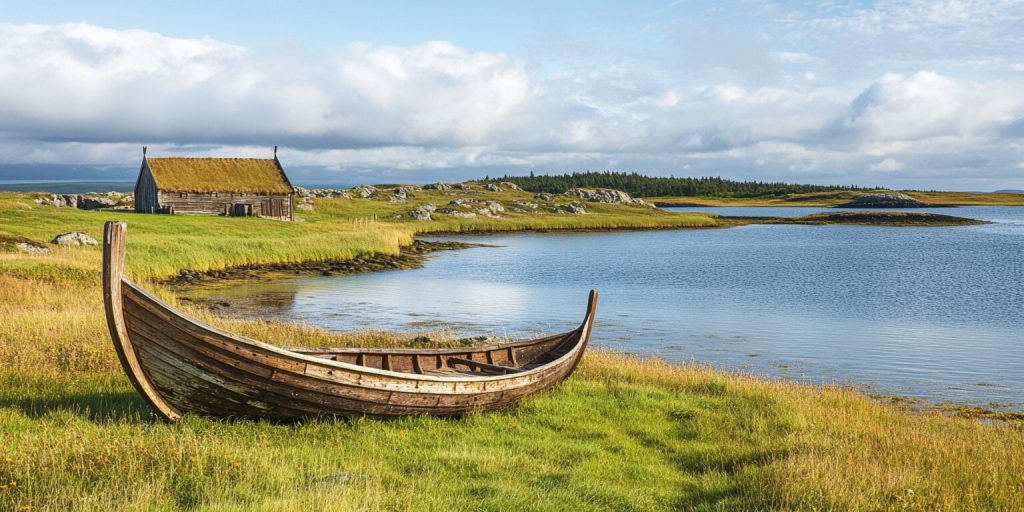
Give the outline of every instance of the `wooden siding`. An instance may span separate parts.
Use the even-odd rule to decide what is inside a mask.
[[[144,160],[136,183],[134,192],[135,204],[135,211],[142,213],[158,213],[161,209],[158,199],[158,193],[154,179],[146,161]]]
[[[216,192],[208,193],[170,192],[158,191],[157,196],[160,207],[166,209],[168,213],[236,215],[243,211],[254,216],[273,218],[284,220],[292,220],[292,195],[262,195],[247,193],[224,193]]]

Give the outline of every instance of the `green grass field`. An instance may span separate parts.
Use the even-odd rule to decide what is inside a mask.
[[[411,418],[398,421],[323,420],[294,425],[219,421],[193,417],[172,426],[155,421],[120,369],[106,330],[100,288],[99,247],[52,248],[49,255],[31,255],[13,249],[6,239],[46,241],[61,231],[81,230],[99,238],[104,220],[128,221],[128,273],[142,280],[171,276],[185,269],[205,270],[255,263],[340,259],[377,252],[394,253],[417,232],[490,230],[715,227],[716,218],[618,206],[592,207],[590,215],[520,214],[498,219],[448,219],[426,222],[393,217],[422,202],[444,203],[450,196],[431,190],[404,206],[369,200],[324,200],[296,223],[252,219],[142,215],[41,207],[24,194],[0,194],[0,452],[0,510],[275,510],[721,510],[725,509],[888,510],[1014,510],[1024,508],[1024,430],[1021,423],[991,423],[883,405],[853,390],[757,379],[701,366],[680,366],[591,351],[576,374],[560,387],[508,410],[453,419]],[[285,323],[227,320],[197,310],[193,313],[228,329],[274,343],[322,345],[395,345],[412,336],[370,332],[339,334]],[[493,198],[506,203],[520,195],[505,191]]]

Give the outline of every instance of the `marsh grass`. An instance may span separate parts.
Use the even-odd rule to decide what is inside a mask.
[[[47,256],[0,251],[0,510],[62,511],[67,510],[594,510],[838,509],[847,510],[1012,510],[1024,508],[1024,432],[1019,423],[982,424],[978,421],[880,404],[853,390],[759,379],[694,365],[680,366],[591,350],[574,376],[559,387],[507,410],[455,419],[409,418],[395,421],[319,420],[290,425],[188,418],[174,426],[156,422],[122,372],[110,344],[102,312],[98,248],[53,248]],[[0,196],[0,234],[46,241],[57,232],[78,228],[98,237],[102,221],[111,216],[129,221],[129,271],[141,279],[170,275],[190,265],[213,267],[253,260],[332,258],[394,249],[419,227],[410,221],[373,221],[369,205],[324,203],[302,223],[196,217],[142,216],[32,208],[24,197]],[[227,320],[193,308],[192,313],[217,325],[280,345],[391,345],[412,343],[409,337],[369,331],[344,335],[280,322]],[[428,333],[437,344],[459,343],[443,333]],[[550,220],[561,226],[596,220]],[[175,297],[149,283],[167,301]]]

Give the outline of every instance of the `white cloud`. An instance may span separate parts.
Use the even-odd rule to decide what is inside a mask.
[[[869,87],[852,102],[848,111],[840,122],[844,136],[861,138],[874,141],[895,141],[945,137],[973,138],[981,137],[1008,124],[1024,111],[1024,93],[1014,85],[996,82],[985,84],[955,80],[932,71],[921,71],[911,75],[887,74]]]
[[[905,166],[899,162],[892,158],[886,158],[868,167],[872,171],[889,173],[902,170]]]
[[[857,176],[937,174],[987,166],[1001,173],[1016,172],[1024,150],[1016,141],[1024,115],[1024,87],[1015,79],[976,80],[934,70],[879,74],[873,83],[837,84],[827,59],[796,51],[765,53],[794,72],[762,83],[737,77],[679,77],[687,73],[644,76],[617,65],[602,70],[562,68],[543,75],[528,63],[499,53],[474,51],[441,41],[405,46],[353,43],[315,54],[298,49],[259,52],[208,38],[183,39],[137,30],[115,30],[86,24],[0,25],[0,163],[46,163],[137,164],[140,143],[148,142],[156,154],[263,155],[276,143],[291,165],[344,169],[431,169],[522,167],[570,170],[614,165],[664,174],[677,171],[758,178],[771,171],[777,180],[788,169],[814,179]]]

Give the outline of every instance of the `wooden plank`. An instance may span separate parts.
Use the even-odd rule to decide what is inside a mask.
[[[122,291],[127,224],[119,222],[106,222],[104,229],[103,266],[103,285],[105,312],[108,326],[118,359],[132,384],[162,420],[173,422],[181,418],[181,413],[164,400],[149,381],[137,359],[125,326],[122,305]]]
[[[499,372],[502,374],[519,373],[523,372],[523,370],[519,368],[515,368],[476,361],[458,357],[448,357],[449,364],[460,364],[492,371]]]

